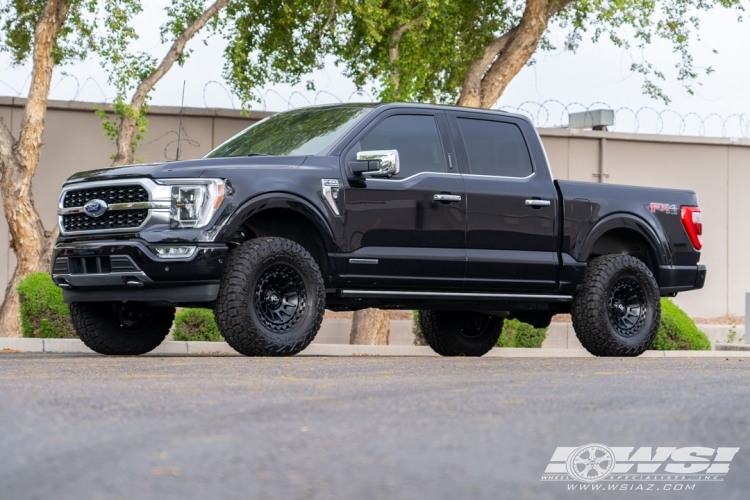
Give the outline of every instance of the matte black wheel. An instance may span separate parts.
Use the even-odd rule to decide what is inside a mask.
[[[154,307],[147,304],[128,302],[77,302],[70,305],[71,320],[76,331],[83,343],[96,352],[109,355],[135,355],[147,353],[155,348],[164,340],[170,329],[173,322],[175,311],[175,307]]]
[[[215,310],[217,324],[226,341],[237,351],[248,356],[279,356],[296,354],[304,349],[314,338],[320,326],[325,306],[325,291],[320,270],[311,255],[301,246],[289,240],[275,237],[265,237],[249,241],[232,251],[225,269]]]
[[[419,322],[422,333],[429,346],[436,352],[443,356],[481,356],[485,354],[496,345],[501,332],[503,322],[502,318],[472,312],[456,311],[419,311]]]
[[[589,262],[584,278],[583,289],[575,295],[572,310],[573,326],[582,345],[590,352],[598,356],[638,356],[650,347],[658,330],[660,318],[660,299],[658,286],[651,272],[645,264],[637,258],[626,255],[605,255]]]

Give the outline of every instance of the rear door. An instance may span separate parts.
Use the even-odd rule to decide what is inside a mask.
[[[345,163],[354,159],[359,151],[398,150],[401,173],[390,178],[368,178],[359,182],[351,182],[345,191],[345,227],[349,250],[345,282],[349,284],[379,287],[460,289],[463,285],[466,260],[464,243],[465,233],[466,198],[463,178],[448,155],[453,153],[453,146],[445,114],[439,111],[394,110],[378,118],[358,136],[343,154]],[[447,195],[450,200],[436,201],[435,195]]]
[[[521,120],[487,115],[452,112],[448,114],[467,193],[467,224],[466,247],[467,256],[466,285],[467,289],[516,292],[521,291],[551,291],[557,287],[558,264],[556,215],[558,208],[557,194],[547,165],[534,161],[528,147],[527,135],[534,131],[524,131],[529,125]]]

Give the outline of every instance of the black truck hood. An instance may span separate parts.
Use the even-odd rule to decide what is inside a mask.
[[[258,156],[256,157],[216,158],[178,161],[172,162],[141,164],[105,168],[79,172],[71,176],[66,180],[65,184],[113,179],[150,177],[155,179],[162,178],[176,178],[185,177],[189,178],[210,177],[212,170],[222,170],[234,168],[290,168],[297,167],[305,161],[306,156]]]

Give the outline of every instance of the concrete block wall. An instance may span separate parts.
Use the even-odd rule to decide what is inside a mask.
[[[703,212],[704,226],[704,250],[702,260],[709,268],[704,290],[679,295],[675,301],[693,317],[711,318],[727,315],[744,315],[744,294],[750,291],[750,260],[744,258],[750,243],[750,224],[746,223],[747,194],[750,190],[750,140],[636,134],[558,129],[539,129],[555,178],[597,182],[601,171],[603,182],[690,189],[697,192]],[[40,164],[34,181],[33,192],[37,208],[46,227],[50,229],[56,222],[56,207],[61,184],[68,176],[77,171],[109,166],[114,147],[104,135],[98,118],[94,113],[95,106],[108,107],[91,103],[50,101]],[[182,159],[200,157],[217,145],[270,113],[254,111],[248,118],[236,110],[185,108],[182,113]],[[174,160],[180,109],[154,106],[149,109],[149,130],[135,155],[143,162]],[[8,233],[4,217],[0,217],[0,288],[4,288],[15,265],[13,254],[8,250]],[[14,134],[18,133],[25,99],[0,97],[0,113]]]

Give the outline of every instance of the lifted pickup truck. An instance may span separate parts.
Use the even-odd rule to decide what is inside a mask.
[[[296,355],[315,338],[325,310],[348,311],[371,307],[420,310],[420,327],[431,348],[443,355],[481,356],[496,344],[504,318],[516,318],[542,328],[556,313],[571,313],[576,333],[585,348],[599,356],[635,356],[650,347],[660,320],[660,297],[703,287],[706,271],[700,259],[701,212],[694,192],[553,180],[541,139],[525,117],[493,111],[417,104],[346,104],[293,110],[261,120],[198,160],[108,168],[74,174],[63,186],[59,204],[60,235],[52,259],[52,278],[63,290],[77,332],[89,348],[104,354],[141,354],[156,348],[169,332],[176,306],[212,307],[222,335],[231,346],[247,356]]]

